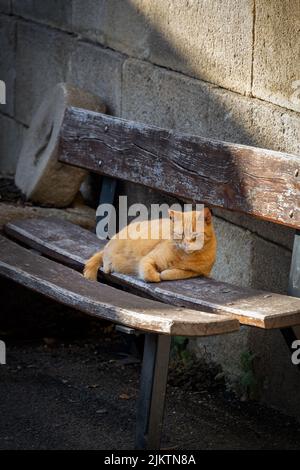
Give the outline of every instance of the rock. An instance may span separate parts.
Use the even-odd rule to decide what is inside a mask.
[[[66,107],[70,105],[99,112],[105,112],[105,106],[99,97],[65,83],[60,83],[47,94],[33,118],[29,129],[24,140],[17,167],[15,179],[16,184],[28,199],[40,204],[58,207],[66,207],[71,203],[78,191],[87,171],[63,164],[58,162],[58,147],[60,127]]]

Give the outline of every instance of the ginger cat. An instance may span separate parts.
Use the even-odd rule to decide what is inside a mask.
[[[108,242],[103,251],[98,252],[86,262],[84,270],[84,277],[91,280],[97,280],[98,267],[102,266],[105,273],[115,272],[134,275],[147,282],[159,282],[165,280],[183,279],[200,276],[209,276],[216,257],[216,239],[212,221],[212,215],[209,209],[205,207],[204,212],[200,211],[180,212],[169,210],[169,218],[157,219],[150,221],[134,222],[123,229]],[[204,216],[204,234],[194,232],[198,218]],[[139,234],[137,239],[130,238],[130,228],[138,229]],[[171,236],[165,240],[162,235],[164,229],[168,229]],[[157,238],[151,238],[151,230],[158,229]]]

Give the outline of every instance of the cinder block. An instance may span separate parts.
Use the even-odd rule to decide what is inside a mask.
[[[252,257],[251,263],[252,269],[252,277],[251,286],[255,288],[286,294],[287,294],[289,274],[291,262],[291,252],[283,247],[263,239],[253,234]]]
[[[274,225],[274,223],[261,220],[257,220],[256,218],[248,216],[238,213],[229,211],[224,209],[214,208],[214,214],[235,224],[245,228],[269,240],[286,248],[291,251],[293,246],[295,231],[294,229],[280,225]]]
[[[252,130],[253,136],[253,145],[262,147],[300,155],[300,113],[284,110],[280,107],[257,100],[253,100],[252,109],[252,118],[253,126]]]
[[[252,37],[253,9],[251,0],[225,0],[221,2],[217,0],[201,0],[184,2],[180,0],[133,0],[129,1],[119,0],[89,0],[85,2],[75,0],[73,7],[73,28],[82,34],[134,57],[143,58],[155,63],[245,94],[250,93],[251,84]]]
[[[72,45],[72,41],[69,35],[51,30],[47,28],[26,23],[21,21],[18,25],[18,43],[16,67],[16,115],[17,119],[25,124],[29,125],[34,111],[40,104],[45,94],[59,82],[65,81],[69,65],[69,61]]]
[[[300,36],[299,32],[300,2],[293,0],[274,0],[271,2],[267,0],[256,0],[255,5],[256,14],[255,17],[255,34],[254,53],[253,76],[253,94],[262,99],[296,111],[300,111],[300,72],[299,68],[300,52]]]
[[[300,114],[288,110],[284,111],[280,107],[251,98],[245,97],[199,80],[192,79],[181,74],[164,69],[145,62],[133,59],[129,59],[125,62],[123,70],[122,114],[125,118],[138,120],[147,123],[223,140],[300,154]]]
[[[79,33],[84,37],[95,40],[104,45],[104,35],[102,31],[104,26],[104,12],[106,0],[87,0],[83,3],[81,0],[73,0],[72,23],[72,27],[75,33]]]
[[[150,0],[142,0],[138,2],[119,0],[87,0],[83,3],[82,0],[73,0],[73,30],[85,37],[91,39],[121,52],[138,57],[149,57],[148,33],[151,26],[148,17],[148,11],[151,4]]]
[[[178,73],[172,72],[139,60],[129,59],[125,62],[123,69],[122,112],[123,118],[134,119],[151,124],[206,136],[212,136],[219,134],[235,137],[235,139],[245,141],[247,137],[244,130],[239,124],[240,110],[237,106],[240,96],[233,93],[227,92],[232,99],[229,110],[223,103],[225,98],[217,95],[219,89],[215,86],[190,78]],[[222,118],[225,126],[219,126]],[[233,117],[233,111],[238,115]],[[216,125],[214,119],[218,121]]]
[[[6,87],[6,104],[0,104],[0,111],[1,111],[12,116],[14,115],[15,83],[16,72],[15,68],[16,34],[15,35],[16,27],[16,21],[10,17],[4,15],[0,15],[0,42],[1,46],[0,51],[0,80],[4,80]]]
[[[11,13],[11,0],[0,0],[0,12],[7,13],[7,14]]]
[[[27,19],[30,19],[53,26],[64,29],[71,29],[72,13],[72,0],[49,0],[45,1],[37,0],[12,0],[12,10],[14,14]]]
[[[70,65],[67,76],[67,81],[81,88],[100,96],[108,108],[108,113],[113,114],[120,115],[121,97],[121,88],[122,66],[124,59],[123,55],[103,48],[99,46],[79,41],[75,46],[70,58]]]
[[[251,85],[252,35],[253,13],[252,1],[246,0],[237,1],[231,0],[190,1],[184,3],[180,0],[172,0],[164,1],[156,0],[145,3],[151,3],[149,18],[150,26],[149,39],[150,61],[238,92],[244,94],[249,94]],[[134,3],[139,4],[138,0]]]
[[[274,243],[270,242],[243,228],[221,219],[215,216],[214,221],[218,244],[217,260],[213,269],[212,275],[215,279],[231,283],[242,286],[249,286],[254,288],[268,290],[281,293],[286,293],[288,284],[288,280],[291,258],[291,252],[285,248]]]
[[[249,286],[252,284],[253,276],[252,264],[253,248],[253,235],[248,231],[227,222],[216,217],[214,217],[214,225],[218,244],[217,249],[217,258],[212,273],[212,278],[242,286]]]
[[[25,133],[27,129],[22,125],[18,123],[13,119],[7,116],[0,114],[0,173],[4,175],[13,175],[15,171],[17,162],[19,156],[20,150]]]

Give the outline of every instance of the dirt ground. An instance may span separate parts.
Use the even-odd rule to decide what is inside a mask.
[[[81,341],[70,343],[58,343],[51,347],[31,341],[12,342],[8,349],[8,365],[1,366],[0,401],[0,449],[96,449],[111,450],[132,449],[135,426],[135,409],[138,386],[139,365],[123,363],[125,359],[109,352],[108,342],[103,345],[96,341]],[[299,425],[283,415],[254,404],[247,404],[226,398],[218,392],[212,393],[205,384],[200,390],[186,390],[174,385],[169,385],[163,443],[165,449],[299,449],[300,437]]]
[[[3,279],[0,283],[1,307],[0,339],[5,340],[7,348],[7,364],[0,366],[0,449],[80,449],[127,450],[134,447],[135,413],[140,365],[140,361],[133,355],[135,343],[131,343],[128,336],[115,333],[111,325],[94,321]],[[186,367],[174,359],[170,370],[163,442],[163,449],[300,449],[300,425],[291,418],[253,402],[241,402],[228,392],[218,378],[218,371],[201,364]]]

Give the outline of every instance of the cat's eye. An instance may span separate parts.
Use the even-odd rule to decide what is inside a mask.
[[[193,233],[191,236],[191,242],[195,242],[196,240],[199,236],[199,234],[197,233]]]

